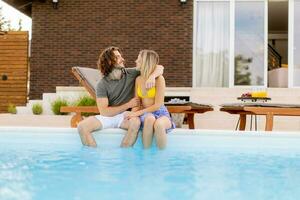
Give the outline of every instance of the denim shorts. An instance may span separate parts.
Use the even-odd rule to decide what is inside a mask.
[[[153,117],[154,115],[155,119],[157,119],[161,117],[166,116],[171,122],[171,128],[167,129],[167,133],[171,131],[171,130],[175,128],[175,124],[172,120],[170,115],[166,107],[164,105],[162,106],[157,110],[151,113],[144,113],[144,114],[140,116],[141,124],[141,128],[143,128],[144,124],[145,117],[149,114],[153,114]]]

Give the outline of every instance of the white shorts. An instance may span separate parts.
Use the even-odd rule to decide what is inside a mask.
[[[110,117],[99,115],[94,116],[101,122],[102,126],[103,129],[112,128],[120,128],[121,125],[124,119],[124,114],[126,112],[121,113],[115,116],[111,117]]]

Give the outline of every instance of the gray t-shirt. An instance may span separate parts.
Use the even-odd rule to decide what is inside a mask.
[[[96,94],[97,98],[108,98],[108,102],[109,106],[116,106],[121,105],[128,102],[128,101],[134,97],[134,89],[135,81],[136,77],[140,75],[140,71],[139,71],[135,68],[125,68],[125,72],[120,80],[112,80],[107,77],[103,77],[102,79],[98,81],[96,90]]]

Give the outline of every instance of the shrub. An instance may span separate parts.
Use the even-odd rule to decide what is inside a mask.
[[[96,106],[96,102],[95,99],[91,98],[93,97],[87,96],[83,96],[79,98],[74,104],[76,106]],[[97,114],[95,113],[82,113],[82,116],[88,117],[89,116]]]
[[[76,106],[95,106],[96,104],[96,102],[92,97],[88,96],[83,96],[79,98],[75,103]]]
[[[52,112],[56,115],[66,115],[69,113],[64,113],[60,112],[60,108],[63,106],[68,106],[68,104],[69,104],[67,100],[59,98],[57,99],[51,103],[51,108]]]
[[[7,109],[8,113],[15,114],[17,113],[17,110],[15,105],[10,103],[9,105],[8,103],[8,108]]]
[[[42,114],[43,112],[43,108],[41,104],[39,103],[37,103],[32,106],[32,110],[33,114],[38,115]]]

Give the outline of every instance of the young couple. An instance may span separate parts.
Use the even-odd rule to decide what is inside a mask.
[[[119,48],[115,47],[107,47],[100,55],[98,62],[98,67],[104,77],[98,82],[96,90],[96,100],[100,115],[89,117],[85,119],[78,124],[78,129],[82,143],[88,146],[96,147],[97,145],[92,133],[94,131],[109,128],[119,128],[126,129],[127,133],[124,137],[121,144],[122,147],[129,147],[133,145],[137,138],[140,127],[143,129],[142,134],[142,140],[145,149],[151,146],[153,137],[155,137],[158,148],[161,149],[165,148],[167,140],[166,132],[175,127],[164,104],[165,80],[163,76],[163,66],[159,65],[159,58],[157,52],[150,50],[141,50],[136,61],[136,68],[125,68],[124,63],[124,59]]]

